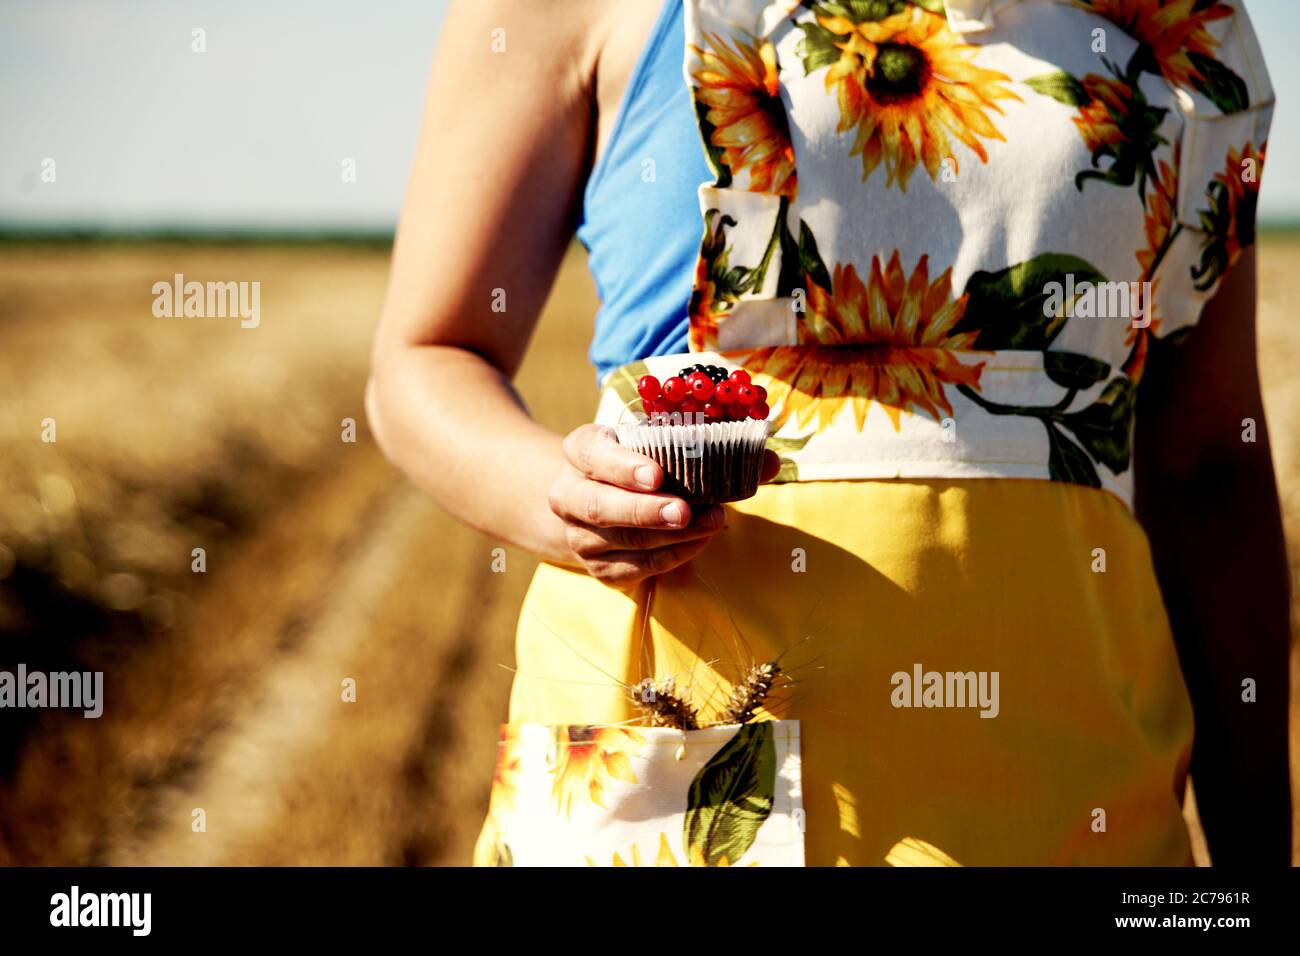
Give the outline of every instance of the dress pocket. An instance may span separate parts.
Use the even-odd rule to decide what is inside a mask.
[[[686,731],[663,727],[503,724],[488,818],[475,862],[482,866],[804,866],[804,836],[798,720],[775,720]]]

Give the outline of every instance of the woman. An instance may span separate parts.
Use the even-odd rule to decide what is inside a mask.
[[[445,508],[476,528],[543,557],[520,618],[510,724],[562,727],[546,754],[558,820],[605,812],[635,791],[646,741],[627,690],[647,678],[715,709],[755,662],[777,662],[789,682],[763,712],[799,725],[787,797],[795,802],[808,865],[877,865],[904,847],[960,864],[1189,864],[1191,851],[1179,810],[1189,764],[1214,862],[1287,861],[1291,839],[1286,730],[1289,578],[1255,364],[1254,210],[1273,96],[1241,1],[983,0],[558,0],[549,4],[483,0],[453,5],[443,29],[366,397],[373,429],[386,453]],[[661,490],[662,469],[617,444],[610,429],[646,371],[661,379],[697,361],[745,369],[769,391],[781,474],[751,499],[724,508],[692,508]],[[576,224],[603,301],[590,354],[605,386],[598,421],[561,438],[533,421],[509,384]],[[514,782],[522,738],[507,733],[477,862],[510,862],[504,826],[521,827]],[[573,862],[680,861],[664,833],[614,854],[577,852]],[[724,853],[692,842],[690,809],[683,848],[692,863],[744,862],[753,837]],[[954,672],[980,688],[979,712],[948,694]]]

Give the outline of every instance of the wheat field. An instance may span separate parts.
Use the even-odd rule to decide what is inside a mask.
[[[0,666],[105,671],[104,716],[97,721],[60,711],[4,711],[0,725],[0,864],[456,865],[466,863],[485,809],[499,720],[506,714],[515,615],[535,564],[527,554],[507,548],[507,572],[490,573],[495,544],[443,515],[384,461],[366,431],[362,398],[369,344],[387,273],[387,249],[353,246],[8,242],[0,248]],[[1285,314],[1300,294],[1300,236],[1269,235],[1261,250],[1261,362],[1294,569],[1300,566],[1300,376],[1300,326]],[[535,416],[560,431],[588,420],[597,394],[585,353],[597,301],[577,247],[564,265],[518,383]],[[236,319],[152,316],[152,285],[177,273],[199,280],[261,281],[261,325],[243,330]],[[355,681],[356,702],[341,699],[346,681]],[[204,572],[193,571],[195,548],[203,549]],[[50,419],[58,440],[40,440]],[[357,440],[343,441],[351,419]]]

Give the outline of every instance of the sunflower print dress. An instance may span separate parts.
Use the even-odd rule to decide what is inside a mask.
[[[477,863],[538,862],[583,865],[1187,865],[1192,857],[1180,807],[1192,741],[1191,710],[1144,533],[1132,513],[1132,438],[1137,390],[1152,343],[1191,335],[1203,306],[1251,243],[1274,95],[1241,0],[687,0],[684,70],[714,181],[699,186],[701,243],[690,307],[690,354],[638,360],[608,375],[596,420],[614,424],[644,373],[663,378],[694,362],[746,369],[768,392],[782,472],[754,498],[729,506],[728,528],[693,562],[624,594],[576,572],[542,564],[526,597],[517,637],[518,668]],[[646,726],[628,688],[647,680],[693,701],[705,729],[691,733]],[[752,722],[727,725],[725,704],[764,661],[781,673]]]

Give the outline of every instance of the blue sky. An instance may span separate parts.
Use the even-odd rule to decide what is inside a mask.
[[[387,229],[395,222],[416,138],[425,74],[447,0],[0,0],[0,225],[45,226]],[[1246,0],[1278,97],[1261,200],[1261,217],[1267,221],[1300,221],[1300,138],[1300,1]],[[194,29],[205,30],[206,53],[191,51]],[[55,182],[42,182],[43,161],[53,158]],[[343,162],[355,161],[356,182],[343,182]]]

